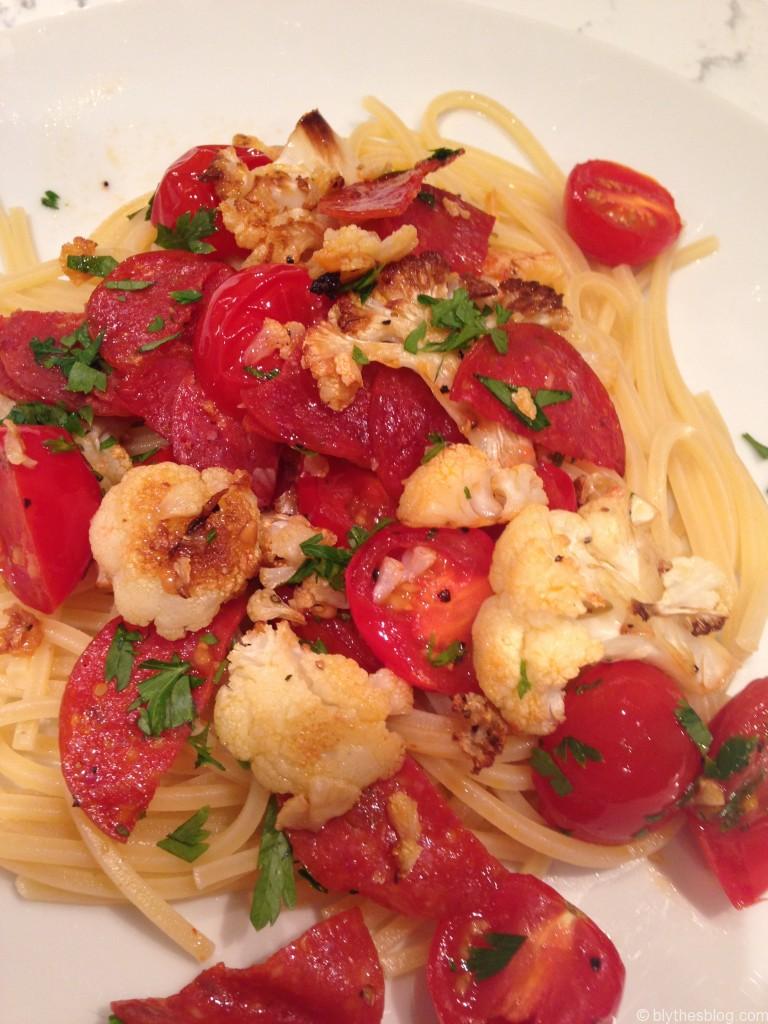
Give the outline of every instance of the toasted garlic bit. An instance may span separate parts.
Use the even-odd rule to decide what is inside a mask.
[[[9,464],[33,469],[37,464],[36,460],[27,455],[21,434],[17,424],[10,420],[6,420],[3,425],[5,429],[4,438],[4,454]]]
[[[39,646],[43,639],[43,631],[41,621],[27,609],[18,604],[13,604],[3,612],[4,621],[0,627],[0,654],[25,655],[31,655]]]
[[[97,244],[94,240],[77,235],[72,242],[62,244],[59,260],[63,272],[76,286],[91,280],[92,275],[81,271],[73,270],[68,267],[67,262],[69,256],[92,256],[96,254]]]
[[[399,839],[392,851],[398,866],[398,877],[403,878],[412,870],[422,852],[423,848],[419,842],[422,832],[418,806],[415,800],[404,791],[397,791],[390,796],[387,802],[387,817]]]
[[[241,593],[258,568],[259,509],[246,473],[208,468],[201,473],[189,466],[164,463],[133,468],[105,496],[91,524],[90,537],[92,550],[100,570],[100,582],[112,583],[117,610],[127,621],[141,626],[154,622],[159,634],[170,640],[208,625],[223,603]]]
[[[101,488],[106,491],[120,482],[125,475],[133,466],[131,458],[127,451],[119,443],[112,444],[105,448],[100,447],[108,435],[95,428],[80,437],[74,438],[88,463],[100,479]]]
[[[286,622],[279,622],[276,628],[259,624],[235,646],[229,656],[229,680],[218,692],[214,716],[217,735],[233,756],[250,761],[253,774],[269,791],[292,794],[278,815],[278,826],[316,830],[331,818],[345,813],[357,802],[363,789],[378,779],[392,775],[401,766],[405,751],[402,739],[386,727],[387,717],[403,708],[402,682],[390,679],[373,679],[353,660],[340,655],[317,654],[299,642]]]

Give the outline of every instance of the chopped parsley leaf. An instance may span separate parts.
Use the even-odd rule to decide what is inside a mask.
[[[353,525],[348,531],[347,536],[347,540],[349,547],[352,551],[356,550],[372,536],[389,525],[394,521],[391,518],[383,517],[376,521],[374,525],[370,530],[360,525]]]
[[[264,381],[269,381],[275,379],[280,373],[280,368],[274,368],[268,371],[264,371],[258,367],[250,365],[245,365],[243,368],[245,372],[259,380]]]
[[[690,738],[703,754],[706,755],[713,741],[712,734],[696,712],[685,699],[681,699],[675,709],[675,717]]]
[[[69,410],[60,403],[51,404],[40,402],[28,402],[15,405],[9,412],[6,418],[19,425],[48,425],[60,427],[74,436],[83,436],[92,423],[93,416],[91,406],[85,406],[78,412]]]
[[[154,286],[156,282],[128,279],[112,280],[104,282],[104,287],[109,290],[128,292],[139,291],[143,291]]]
[[[531,768],[544,778],[548,779],[555,793],[560,796],[567,796],[572,790],[572,785],[561,769],[550,755],[540,747],[534,747],[531,756]]]
[[[704,775],[709,778],[722,780],[726,779],[731,775],[742,771],[748,766],[751,756],[757,747],[759,740],[755,737],[733,736],[728,739],[722,744],[714,758],[705,757]]]
[[[131,456],[131,460],[134,465],[139,465],[145,463],[160,451],[165,446],[158,445],[147,450],[147,451],[135,454]]]
[[[380,273],[380,268],[374,267],[360,277],[340,285],[338,290],[340,293],[353,292],[357,294],[360,300],[361,304],[365,304],[375,287]]]
[[[285,833],[276,829],[275,824],[278,810],[276,797],[272,795],[268,803],[262,826],[258,860],[259,875],[253,894],[250,917],[253,927],[258,930],[275,923],[283,906],[293,908],[296,902],[296,891],[291,846]]]
[[[136,725],[147,735],[158,736],[169,729],[195,720],[195,709],[190,690],[203,683],[202,679],[192,674],[190,663],[182,660],[175,653],[168,662],[152,659],[141,662],[138,668],[151,670],[154,674],[137,685],[139,696],[128,710],[141,709]]]
[[[356,345],[354,345],[352,351],[352,357],[355,362],[360,365],[367,365],[370,361],[366,354]]]
[[[742,438],[747,441],[756,453],[763,459],[768,459],[768,445],[763,444],[757,440],[751,435],[747,433],[742,434]]]
[[[215,646],[218,642],[218,638],[213,632],[209,632],[205,634],[200,638],[202,643],[209,646]]]
[[[77,446],[73,440],[62,438],[52,438],[43,442],[43,446],[52,453],[61,453],[75,450]]]
[[[754,777],[748,780],[734,792],[720,811],[718,816],[722,830],[727,831],[736,826],[746,811],[747,800],[751,797],[754,791],[763,781],[765,774],[761,771]]]
[[[193,862],[203,854],[210,846],[205,841],[211,833],[203,827],[210,813],[210,807],[206,805],[202,807],[193,815],[165,838],[157,842],[158,847],[188,862]]]
[[[436,201],[436,196],[431,192],[426,189],[423,189],[418,192],[416,198],[428,206],[434,208]]]
[[[218,535],[218,532],[216,528],[211,528],[206,534],[204,539],[206,544],[210,544],[214,542]]]
[[[183,333],[179,331],[159,339],[157,339],[139,346],[138,351],[143,353],[152,351],[171,341],[177,339]]]
[[[199,301],[202,297],[203,293],[196,289],[181,289],[183,290],[172,291],[169,293],[172,300],[182,305],[190,304]]]
[[[405,351],[411,354],[416,354],[418,351],[418,343],[424,339],[427,329],[427,325],[426,321],[422,321],[417,327],[410,331],[404,340],[403,345]]]
[[[105,277],[113,271],[118,265],[118,261],[111,256],[79,255],[70,254],[67,258],[67,268],[73,270],[93,276]]]
[[[115,681],[115,688],[119,692],[125,689],[129,684],[136,656],[135,644],[143,638],[141,632],[127,630],[124,624],[120,623],[117,627],[106,656],[104,674],[105,682]]]
[[[431,637],[426,646],[426,656],[428,663],[435,667],[444,667],[452,665],[462,659],[466,652],[466,645],[460,641],[455,641],[441,651],[434,650],[434,637]]]
[[[441,434],[432,432],[427,434],[427,438],[431,445],[425,452],[421,460],[421,464],[426,464],[434,458],[446,447],[447,443]]]
[[[467,500],[471,500],[472,496],[471,492],[468,486],[464,485],[463,491],[464,495]]]
[[[456,155],[460,155],[463,151],[460,149],[453,149],[445,147],[439,147],[430,151],[431,158],[441,161],[445,161]]]
[[[320,638],[316,638],[310,645],[310,650],[317,654],[328,654],[329,652],[327,647],[325,643]]]
[[[498,973],[506,967],[525,941],[526,937],[521,935],[493,932],[487,932],[481,937],[487,945],[481,946],[472,945],[469,950],[469,954],[466,961],[468,970],[473,973],[478,981],[484,981]]]
[[[352,555],[349,549],[341,547],[334,547],[323,543],[323,534],[318,532],[300,544],[301,551],[305,556],[305,560],[287,581],[289,585],[299,584],[313,574],[328,581],[335,590],[344,590],[344,573]]]
[[[532,685],[527,675],[527,665],[525,659],[520,659],[519,678],[517,686],[517,693],[519,698],[521,699],[529,692],[532,687]]]
[[[124,1024],[124,1022],[114,1014],[110,1014],[108,1020],[108,1024]]]
[[[55,209],[59,209],[60,196],[54,190],[46,190],[41,198],[41,204],[48,208]]]
[[[507,382],[475,373],[475,378],[509,411],[513,413],[524,425],[535,431],[539,431],[550,425],[550,421],[543,411],[544,407],[565,402],[572,400],[572,392],[564,390],[541,389],[530,393],[537,411],[535,417],[530,417],[519,408],[514,399],[515,393],[520,390],[522,386],[508,384]]]
[[[49,369],[58,368],[67,379],[66,390],[81,393],[89,393],[93,390],[105,391],[107,386],[107,373],[98,359],[98,354],[104,335],[100,334],[95,338],[91,338],[87,322],[83,322],[73,333],[62,337],[58,345],[53,337],[42,340],[34,337],[29,344],[36,363]]]
[[[155,317],[147,324],[146,329],[147,333],[157,333],[163,329],[165,325],[165,319],[159,315]]]
[[[598,763],[603,761],[603,756],[598,750],[582,742],[571,736],[567,736],[554,748],[553,752],[565,763],[567,760],[568,753],[570,753],[579,766],[584,767],[587,761]]]
[[[210,723],[207,723],[203,730],[198,733],[189,736],[188,741],[196,753],[195,768],[199,768],[205,765],[210,765],[224,771],[226,767],[219,761],[213,757],[208,746],[208,736],[210,728]]]
[[[180,215],[172,228],[158,224],[156,244],[162,248],[188,251],[198,254],[204,254],[214,251],[214,246],[202,240],[215,232],[216,228],[216,209],[207,208],[203,207],[193,214],[187,212]]]

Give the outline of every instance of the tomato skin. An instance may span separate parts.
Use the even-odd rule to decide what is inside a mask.
[[[737,736],[755,740],[757,745],[744,769],[730,775],[720,783],[726,804],[741,791],[748,794],[751,806],[740,813],[729,828],[718,815],[720,808],[705,808],[694,801],[687,808],[689,824],[697,838],[707,861],[734,907],[740,909],[753,904],[768,890],[768,765],[768,678],[756,679],[732,698],[718,713],[709,725],[714,739],[708,755],[714,758],[727,740]]]
[[[554,890],[531,875],[509,875],[499,890],[468,914],[458,914],[440,920],[432,940],[427,969],[428,986],[440,1024],[594,1024],[611,1021],[619,1005],[626,973],[614,944],[590,919],[565,902]],[[490,932],[522,936],[525,940],[503,969],[485,980],[479,980],[465,966],[471,948],[488,945],[483,937]]]
[[[235,415],[240,403],[242,388],[255,380],[242,369],[244,354],[268,317],[279,322],[297,321],[307,326],[324,318],[331,304],[328,299],[309,292],[311,280],[305,269],[297,266],[264,264],[246,268],[228,279],[214,292],[198,324],[194,344],[194,363],[196,376],[203,387],[225,411]]]
[[[578,505],[575,487],[572,479],[564,470],[548,459],[542,459],[537,463],[536,471],[541,479],[547,498],[549,508],[577,512]]]
[[[488,578],[494,542],[482,531],[414,529],[394,523],[373,535],[354,555],[346,571],[347,593],[352,617],[364,640],[385,666],[416,687],[453,694],[478,688],[472,661],[471,627],[480,605],[492,593]],[[398,607],[387,601],[377,605],[373,599],[376,574],[385,556],[400,558],[407,551],[418,546],[436,551],[437,559],[415,582],[415,593]],[[464,645],[464,655],[451,665],[436,666],[427,659],[427,644],[431,641],[434,655],[457,641]],[[438,598],[438,594],[448,592],[448,602]]]
[[[311,644],[321,640],[330,654],[339,654],[354,660],[368,673],[374,673],[383,666],[363,640],[353,622],[338,615],[330,619],[318,618],[308,613],[305,625],[296,625],[292,627],[298,638]]]
[[[23,603],[44,613],[52,613],[72,591],[83,577],[92,558],[88,534],[90,521],[100,505],[101,492],[96,478],[79,450],[52,452],[45,447],[46,441],[72,442],[66,431],[53,426],[17,426],[26,455],[37,462],[33,467],[14,465],[8,461],[4,445],[7,428],[0,428],[0,571],[6,584]]]
[[[557,333],[534,323],[507,323],[504,328],[507,335],[509,350],[504,356],[497,351],[488,337],[476,343],[461,363],[451,390],[451,399],[469,403],[481,417],[501,423],[515,433],[527,437],[542,449],[578,459],[585,459],[623,475],[625,466],[625,445],[622,431],[614,405],[604,385],[575,348]],[[477,375],[493,378],[511,385],[528,387],[533,393],[541,389],[570,391],[571,399],[545,408],[550,425],[538,431],[531,429],[509,410],[477,379]]]
[[[373,472],[336,460],[330,460],[329,473],[324,476],[317,476],[305,470],[301,471],[295,484],[299,512],[309,518],[314,525],[328,529],[335,533],[341,544],[346,543],[347,534],[351,527],[357,525],[371,530],[378,521],[395,517],[396,505],[377,476]]]
[[[613,267],[623,263],[635,266],[654,258],[675,241],[683,227],[671,194],[653,178],[620,164],[603,160],[591,160],[574,166],[565,185],[564,212],[567,230],[573,239],[588,256]]]
[[[641,661],[620,661],[589,666],[565,689],[565,721],[539,744],[561,770],[573,788],[565,795],[558,795],[549,780],[534,770],[533,776],[541,814],[555,827],[566,829],[579,839],[606,844],[628,842],[639,832],[657,827],[675,814],[701,769],[701,754],[674,715],[683,695],[674,681],[662,671]],[[599,753],[600,760],[587,759],[581,765],[564,745],[569,737]]]
[[[199,145],[185,152],[165,171],[152,201],[151,223],[172,228],[180,215],[187,213],[194,214],[202,208],[212,209],[219,206],[219,200],[212,182],[207,180],[205,176],[217,154],[227,146],[221,145]],[[228,259],[247,256],[247,251],[239,248],[233,235],[224,227],[218,208],[215,216],[216,231],[202,240],[214,247],[214,252],[210,256]],[[251,169],[271,162],[267,156],[258,150],[241,147],[234,147],[238,157]]]

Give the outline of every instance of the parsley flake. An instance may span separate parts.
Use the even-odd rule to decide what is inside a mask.
[[[165,325],[165,319],[159,315],[155,317],[147,324],[146,329],[147,333],[157,333],[163,329]]]
[[[165,838],[157,842],[158,847],[188,862],[192,862],[199,858],[210,846],[205,841],[211,833],[203,827],[208,818],[211,809],[207,805],[202,807],[193,815]]]
[[[188,741],[196,753],[195,768],[199,768],[205,765],[210,765],[224,771],[226,767],[219,761],[213,757],[208,746],[208,736],[210,728],[210,722],[198,733],[189,736]]]
[[[300,544],[301,551],[305,556],[305,560],[287,581],[289,585],[299,584],[313,574],[328,581],[335,590],[344,590],[344,573],[353,553],[348,549],[341,547],[334,547],[323,543],[323,535],[319,532]]]
[[[426,450],[421,460],[421,464],[426,464],[434,458],[446,447],[447,443],[443,436],[439,433],[432,432],[427,434],[427,439],[430,443],[431,447]]]
[[[159,224],[157,226],[156,244],[162,248],[169,249],[184,250],[199,254],[214,252],[214,246],[202,240],[216,231],[216,209],[206,208],[200,208],[195,214],[187,212],[180,215],[172,228]]]
[[[527,665],[525,659],[520,659],[519,678],[517,686],[517,693],[519,698],[522,700],[532,687],[532,685],[527,675]]]
[[[98,354],[104,335],[100,334],[95,338],[91,338],[87,322],[83,322],[72,334],[61,337],[58,345],[53,337],[42,340],[34,337],[29,344],[36,363],[49,369],[58,368],[67,379],[66,390],[81,393],[89,393],[93,390],[105,391],[107,386],[107,371],[98,367],[104,366],[98,359]]]
[[[604,760],[602,754],[596,749],[582,742],[571,736],[567,736],[554,748],[553,752],[565,763],[569,752],[580,767],[584,767],[587,761],[598,763]]]
[[[139,465],[145,463],[160,451],[161,451],[164,446],[158,445],[146,450],[145,452],[138,453],[131,456],[131,460],[134,465]]]
[[[52,453],[57,454],[75,450],[77,446],[73,440],[62,438],[52,438],[43,442],[43,446]]]
[[[9,412],[6,418],[19,425],[49,425],[59,427],[65,430],[73,436],[83,436],[92,424],[93,412],[91,406],[84,406],[79,412],[71,411],[59,403],[51,404],[40,402],[29,402],[16,404]]]
[[[67,257],[67,268],[73,270],[93,276],[105,277],[113,271],[118,265],[118,261],[111,256],[79,255],[72,254]]]
[[[172,300],[182,305],[190,304],[199,301],[202,297],[203,293],[196,289],[181,289],[183,290],[172,291],[169,293]]]
[[[329,654],[328,648],[321,638],[317,637],[309,646],[311,651],[317,654]]]
[[[108,1020],[108,1024],[124,1024],[124,1022],[114,1014],[110,1014]]]
[[[530,417],[519,408],[514,399],[515,394],[525,386],[519,385],[511,385],[504,381],[479,374],[474,374],[475,378],[509,411],[513,413],[524,425],[535,431],[539,431],[549,426],[550,421],[543,411],[545,407],[570,401],[573,397],[571,392],[566,390],[542,389],[530,393],[537,411],[535,417]]]
[[[450,666],[462,659],[466,652],[466,645],[460,641],[455,641],[441,651],[434,650],[434,635],[428,642],[426,648],[426,657],[428,662],[435,667],[443,667]]]
[[[561,769],[548,752],[544,751],[541,747],[535,747],[531,754],[531,768],[544,778],[548,779],[555,793],[560,796],[567,796],[572,790],[572,785]]]
[[[403,345],[405,351],[411,354],[416,354],[418,351],[418,343],[424,339],[427,329],[427,325],[426,321],[422,321],[417,327],[410,331],[404,340]]]
[[[461,155],[464,151],[461,149],[453,149],[446,147],[439,147],[432,150],[430,154],[432,158],[443,162],[449,160],[451,157]]]
[[[713,741],[712,734],[696,712],[685,699],[681,699],[674,711],[676,719],[694,743],[698,747],[702,754],[706,755]]]
[[[54,190],[46,190],[41,198],[41,204],[45,207],[58,210],[59,208],[60,197]]]
[[[275,824],[278,810],[276,797],[272,795],[268,803],[262,826],[258,861],[259,875],[253,894],[250,917],[253,927],[258,930],[275,923],[283,906],[290,908],[295,907],[296,893],[291,846],[285,833],[276,829]]]
[[[138,351],[144,353],[152,351],[171,341],[177,339],[183,333],[179,331],[159,339],[157,339],[139,346]]]
[[[370,361],[366,354],[356,345],[354,345],[352,351],[352,357],[355,362],[360,365],[367,365]]]
[[[204,682],[200,677],[193,675],[189,662],[183,661],[174,653],[168,662],[152,659],[141,662],[138,667],[152,671],[153,675],[137,685],[139,696],[128,710],[141,709],[136,725],[147,735],[157,736],[170,729],[195,720],[195,710],[191,690]]]
[[[726,779],[731,775],[743,771],[748,766],[750,759],[758,744],[758,739],[754,737],[734,736],[728,739],[722,744],[714,758],[705,757],[704,775],[709,778],[722,780]]]
[[[432,208],[434,208],[436,201],[436,197],[434,193],[426,189],[423,189],[418,192],[416,198],[423,203]]]
[[[143,291],[154,286],[156,282],[130,279],[122,279],[120,280],[110,280],[104,282],[104,287],[109,290],[133,292],[136,291]]]
[[[259,380],[264,381],[269,381],[275,379],[280,373],[280,369],[276,368],[266,371],[252,365],[245,365],[243,368],[245,372]]]
[[[483,935],[483,941],[488,945],[480,946],[472,945],[466,962],[468,970],[473,973],[478,981],[484,981],[503,970],[518,951],[525,941],[526,937],[521,935],[493,932],[489,932]]]
[[[742,434],[742,438],[747,441],[760,458],[764,459],[768,459],[768,445],[763,444],[754,438],[753,436],[748,433]]]

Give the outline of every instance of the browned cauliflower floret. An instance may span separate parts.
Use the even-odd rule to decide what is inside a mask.
[[[159,634],[171,640],[208,625],[222,604],[240,593],[258,568],[259,509],[246,473],[211,468],[200,472],[188,466],[163,463],[132,468],[105,496],[91,524],[90,541],[102,580],[112,584],[117,610],[127,621],[141,626],[154,622]]]

